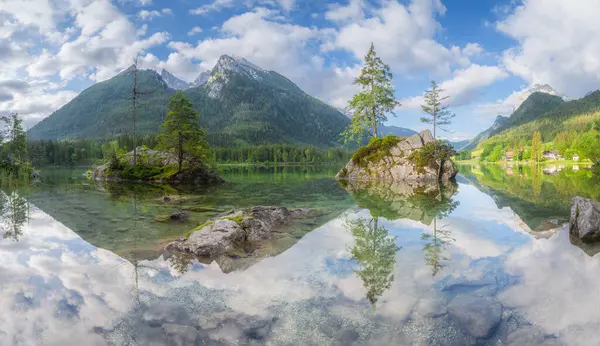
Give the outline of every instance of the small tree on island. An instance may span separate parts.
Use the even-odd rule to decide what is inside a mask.
[[[442,126],[450,125],[455,114],[449,110],[449,106],[447,104],[443,104],[448,98],[448,96],[442,96],[444,90],[438,86],[436,82],[432,80],[430,89],[426,91],[424,98],[425,104],[421,106],[423,111],[429,116],[421,117],[421,122],[433,125],[433,136],[435,140],[437,140],[436,129],[439,128],[443,131],[448,132],[448,130]]]
[[[394,95],[395,91],[392,81],[393,76],[389,66],[384,63],[376,54],[373,42],[365,58],[365,63],[361,70],[361,75],[354,80],[354,84],[360,87],[361,91],[350,100],[346,111],[352,114],[351,123],[348,127],[342,134],[346,143],[353,141],[361,143],[365,132],[372,128],[372,135],[374,138],[378,137],[377,125],[387,121],[387,114],[393,114],[394,109],[400,106]]]
[[[204,140],[205,130],[200,127],[198,121],[199,114],[194,110],[193,105],[184,95],[182,91],[178,91],[171,97],[167,107],[169,111],[161,128],[162,132],[158,137],[159,142],[157,147],[161,150],[168,150],[175,149],[178,160],[178,174],[182,169],[185,161],[189,162],[193,159],[204,161],[209,159],[209,152],[208,143]]]

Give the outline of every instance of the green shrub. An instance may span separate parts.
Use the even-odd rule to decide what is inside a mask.
[[[370,162],[376,162],[380,160],[384,157],[390,155],[390,150],[400,142],[401,138],[391,135],[389,135],[381,138],[377,137],[372,139],[367,146],[363,146],[356,151],[352,157],[352,162],[360,167],[367,167]]]
[[[420,173],[423,172],[425,167],[430,167],[435,169],[439,169],[438,162],[443,162],[456,154],[455,150],[446,141],[437,141],[428,143],[420,149],[415,151],[409,155],[408,160],[415,165]]]

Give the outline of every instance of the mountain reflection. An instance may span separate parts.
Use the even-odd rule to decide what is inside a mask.
[[[378,223],[378,217],[375,217],[368,221],[362,217],[356,220],[346,220],[345,227],[352,235],[355,241],[355,245],[350,250],[352,258],[361,264],[361,269],[354,271],[360,277],[367,292],[367,298],[375,309],[377,300],[384,292],[390,288],[394,278],[393,273],[396,261],[396,254],[401,248],[396,245],[396,238],[390,237],[387,229]]]

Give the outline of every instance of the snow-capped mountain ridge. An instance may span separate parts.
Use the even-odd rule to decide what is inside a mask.
[[[557,96],[561,97],[565,101],[569,101],[570,99],[564,95],[558,94],[550,85],[546,84],[535,84],[529,89],[523,92],[517,101],[514,107],[513,111],[515,111],[534,93],[539,92]]]

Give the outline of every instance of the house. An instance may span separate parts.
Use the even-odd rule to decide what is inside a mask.
[[[513,161],[514,151],[512,149],[505,151],[506,160],[509,161]]]
[[[573,157],[573,161],[579,161],[579,155],[578,154],[574,154]]]
[[[553,160],[551,161],[557,160],[561,157],[558,151],[556,150],[549,150],[543,152],[543,158],[547,160]]]

